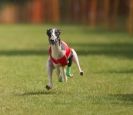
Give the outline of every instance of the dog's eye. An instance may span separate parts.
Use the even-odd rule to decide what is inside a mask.
[[[59,33],[61,32],[57,31],[54,33],[58,36],[61,34]]]
[[[58,32],[56,30],[55,34],[58,35]]]

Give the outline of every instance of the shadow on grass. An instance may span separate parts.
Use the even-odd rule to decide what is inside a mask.
[[[84,44],[86,43],[80,43],[76,44],[77,43],[71,45],[76,49],[79,49],[77,50],[78,54],[83,55],[100,55],[113,56],[117,56],[115,57],[119,56],[122,57],[133,58],[133,43],[108,43],[110,44],[102,43],[97,43],[91,44],[93,43],[86,44],[88,43]]]
[[[111,101],[113,98],[119,101],[118,102],[116,101],[111,102],[114,104],[119,104],[123,103],[124,104],[128,104],[133,105],[133,94],[111,94],[113,95],[108,95],[109,98],[112,98]]]
[[[109,73],[110,74],[114,73],[115,74],[133,74],[133,69],[128,69],[130,70],[112,70],[100,71],[93,72],[93,73],[102,74]]]
[[[120,57],[133,58],[133,43],[112,43],[108,44],[104,43],[99,43],[95,44],[89,43],[74,43],[73,42],[72,47],[76,49],[76,50],[79,55],[83,55],[84,56],[89,55],[94,56],[92,55],[97,55],[101,56],[99,55],[111,56],[118,57],[118,56]],[[14,49],[16,50],[0,50],[0,56],[29,56],[44,55],[48,55],[48,53],[47,49],[35,50],[34,49],[32,50],[29,49],[25,50],[20,50]]]
[[[133,105],[133,94],[110,94],[106,96],[88,96],[88,97],[91,103],[92,102],[94,104],[106,104],[108,103],[113,104],[124,105],[122,106],[129,105]],[[58,96],[63,94],[63,96],[65,92],[65,96],[66,95],[70,96],[75,95],[67,92],[51,91],[28,91],[30,92],[26,92],[21,94],[17,94],[16,96],[36,96],[45,95],[43,96],[50,95],[58,95]]]
[[[52,91],[45,91],[41,90],[43,91],[29,91],[28,93],[28,91],[24,93],[20,94],[16,94],[16,96],[31,96],[44,95],[53,95],[57,93],[58,92]]]
[[[2,50],[4,51],[0,51],[0,56],[30,56],[43,55],[48,55],[48,51],[46,50],[4,50],[6,51]]]
[[[133,103],[133,94],[109,94],[105,96],[104,95],[102,96],[88,96],[89,99],[90,97],[90,103],[92,101],[93,104],[112,104],[115,105],[113,104],[119,105],[123,105],[124,106],[129,105],[130,106],[131,105],[132,107]]]
[[[49,90],[49,91],[45,89],[45,90],[31,91],[25,91],[24,93],[16,94],[16,96],[33,96],[46,95],[65,95],[63,94],[68,95],[73,95],[69,92],[62,91],[56,90]]]

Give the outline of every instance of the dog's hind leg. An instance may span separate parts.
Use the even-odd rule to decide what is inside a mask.
[[[73,61],[72,57],[73,58],[72,54],[71,56],[68,60],[69,63],[68,64],[66,69],[66,73],[67,77],[72,77],[73,75],[72,76],[71,71],[72,59]]]
[[[74,63],[75,62],[76,63],[79,70],[81,76],[82,75],[83,77],[83,72],[80,66],[78,57],[76,52],[73,48],[72,50]]]
[[[53,86],[52,81],[52,75],[54,67],[50,59],[48,59],[47,65],[48,79],[48,85],[46,85],[46,88],[47,90],[52,89]]]

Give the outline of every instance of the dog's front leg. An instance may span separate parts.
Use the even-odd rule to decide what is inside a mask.
[[[58,68],[57,66],[57,71],[58,81],[61,82],[63,81],[62,76],[60,70],[59,66]]]
[[[67,82],[67,78],[66,74],[65,67],[60,67],[61,77],[62,75],[62,80],[65,82]]]
[[[48,59],[47,65],[48,79],[48,85],[46,85],[46,89],[48,90],[52,88],[53,87],[52,80],[52,75],[54,67],[50,59]]]

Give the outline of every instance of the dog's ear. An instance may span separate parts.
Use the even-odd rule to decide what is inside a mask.
[[[46,33],[49,37],[50,34],[50,30],[52,29],[47,29]]]
[[[61,32],[58,28],[56,32],[56,33],[58,37],[60,36]]]
[[[59,41],[59,45],[61,45],[61,41],[59,35],[60,37],[61,32],[62,31],[58,29],[57,32]]]
[[[59,36],[61,34],[61,30],[58,29]]]

